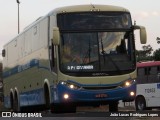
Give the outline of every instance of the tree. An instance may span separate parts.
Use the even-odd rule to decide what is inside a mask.
[[[152,49],[151,45],[147,45],[145,46],[146,45],[142,46],[142,50],[136,50],[137,61],[145,61],[152,60],[153,59],[151,53],[152,55],[153,47]]]
[[[151,56],[151,54],[153,50],[154,49],[150,46],[152,45],[146,45],[148,46],[143,45],[145,46],[142,46],[145,56]]]
[[[160,44],[160,37],[156,37],[158,38],[156,39],[158,44]]]
[[[153,57],[155,61],[160,61],[160,48],[156,50],[155,50],[153,54]]]

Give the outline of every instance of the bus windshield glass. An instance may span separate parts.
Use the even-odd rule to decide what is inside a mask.
[[[84,13],[75,13],[59,14],[57,15],[58,19],[58,25],[61,31],[62,30],[93,30],[97,29],[101,30],[108,29],[130,29],[131,27],[131,18],[129,13],[125,12],[90,12],[86,13],[86,12]]]
[[[116,75],[120,74],[129,73],[135,70],[134,46],[133,42],[134,36],[133,38],[133,33],[129,31],[125,32],[95,32],[73,33],[63,33],[61,34],[60,55],[60,67],[61,71],[67,74],[86,75],[97,73],[103,73],[103,75]]]
[[[61,33],[60,52],[60,70],[64,73],[71,75],[81,76],[98,75],[114,75],[125,74],[135,71],[135,66],[134,48],[135,50],[134,43],[134,38],[133,34],[130,14],[127,12],[86,12],[82,13],[65,13],[57,15],[57,22]]]

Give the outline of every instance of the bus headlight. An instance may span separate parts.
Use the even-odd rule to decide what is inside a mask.
[[[131,85],[131,82],[127,81],[126,83],[125,81],[125,86],[128,87]]]
[[[133,83],[137,82],[134,80],[128,80],[124,82],[119,86],[122,87],[130,87]]]
[[[63,98],[67,100],[68,98],[69,100],[69,95],[68,94],[64,94],[63,97]]]
[[[73,83],[65,81],[61,81],[60,84],[66,86],[70,89],[75,90],[80,89],[80,86],[77,85]]]
[[[72,84],[70,84],[69,87],[71,89],[79,89],[80,87],[76,85]]]

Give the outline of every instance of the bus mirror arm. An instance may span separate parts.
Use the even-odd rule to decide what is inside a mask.
[[[140,38],[141,44],[146,44],[147,40],[147,36],[145,27],[136,25],[134,27],[135,30],[138,29],[140,30]]]
[[[52,41],[53,45],[59,45],[60,43],[59,44],[60,40],[60,35],[59,28],[58,27],[54,27],[53,30],[53,37]]]

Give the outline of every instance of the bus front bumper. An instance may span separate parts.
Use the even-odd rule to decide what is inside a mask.
[[[54,95],[53,94],[54,97],[56,96],[56,99],[53,100],[53,103],[93,103],[100,103],[107,104],[112,101],[120,101],[118,100],[127,101],[133,101],[135,97],[136,93],[136,84],[132,84],[132,85],[128,87],[112,89],[108,90],[96,90],[78,89],[71,89],[67,87],[62,85],[59,85],[58,84],[56,92],[57,91],[56,95]]]

